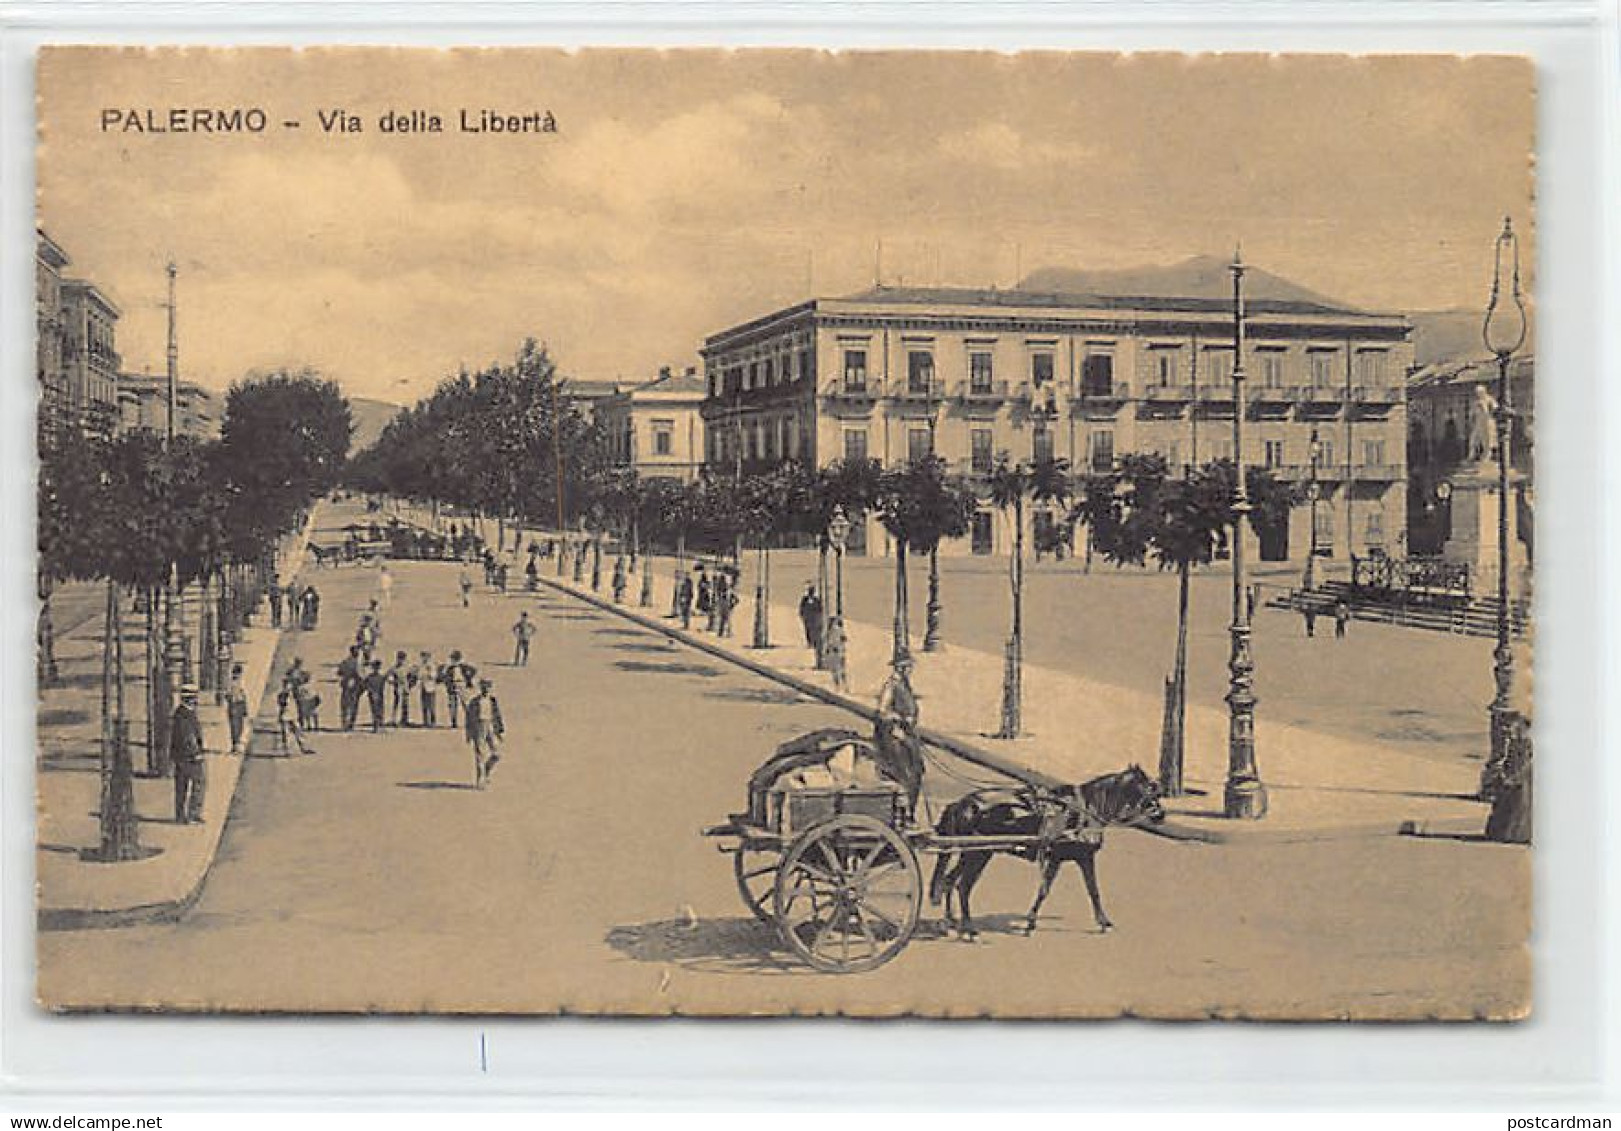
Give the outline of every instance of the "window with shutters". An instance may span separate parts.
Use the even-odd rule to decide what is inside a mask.
[[[980,474],[987,474],[992,470],[994,459],[994,434],[992,429],[974,429],[971,433],[971,467],[973,472]]]
[[[845,392],[862,393],[866,391],[867,383],[867,355],[865,349],[845,349],[843,356],[843,377]]]
[[[919,428],[915,427],[908,430],[908,455],[909,461],[915,463],[928,457],[931,449],[929,428]]]
[[[992,352],[976,350],[970,353],[970,390],[977,393],[988,393],[992,390],[994,378],[994,367]]]
[[[844,430],[844,460],[854,463],[864,461],[868,458],[868,437],[865,428],[852,428]]]

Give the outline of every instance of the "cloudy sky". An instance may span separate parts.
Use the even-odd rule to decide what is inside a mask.
[[[219,387],[253,367],[312,364],[354,393],[407,403],[447,372],[510,355],[526,334],[546,340],[566,373],[587,378],[650,377],[660,364],[692,365],[704,335],[806,296],[850,293],[871,284],[881,238],[884,281],[1005,286],[1039,266],[1128,267],[1229,252],[1241,238],[1247,260],[1335,298],[1390,311],[1482,305],[1489,287],[1491,242],[1505,212],[1530,228],[1533,70],[1516,59],[1370,59],[1065,55],[392,51],[174,51],[68,49],[40,60],[40,219],[83,275],[103,284],[124,309],[117,336],[129,370],[164,366],[163,263],[179,263],[182,371]],[[231,137],[103,131],[105,109],[262,106],[272,124],[264,134]],[[552,112],[560,132],[538,136],[460,135],[455,119],[462,108]],[[379,133],[378,116],[388,110],[438,112],[448,132],[429,136]],[[340,108],[363,119],[363,133],[324,134],[316,113]]]

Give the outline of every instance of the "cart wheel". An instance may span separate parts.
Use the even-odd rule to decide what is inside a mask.
[[[880,821],[864,815],[841,815],[808,830],[792,844],[776,876],[773,909],[777,926],[788,947],[817,970],[833,973],[855,973],[873,970],[901,953],[914,933],[921,908],[922,890],[921,872],[915,852],[899,834]]]
[[[740,844],[733,854],[735,878],[738,890],[745,904],[756,918],[766,923],[772,923],[772,896],[781,858],[780,852],[774,849],[761,849]]]

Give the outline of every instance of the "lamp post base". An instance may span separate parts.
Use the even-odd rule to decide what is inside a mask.
[[[1268,794],[1263,784],[1256,779],[1243,780],[1228,780],[1224,792],[1224,816],[1228,818],[1254,820],[1264,818],[1268,810]]]

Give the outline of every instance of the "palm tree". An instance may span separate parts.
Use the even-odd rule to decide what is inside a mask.
[[[895,630],[895,658],[905,654],[909,641],[909,599],[905,565],[908,551],[927,553],[931,561],[929,625],[937,640],[939,608],[938,575],[934,567],[940,542],[947,537],[960,537],[967,533],[978,501],[966,484],[948,475],[946,462],[932,455],[915,461],[904,469],[885,475],[879,510],[880,519],[896,543],[897,575]],[[923,649],[931,650],[927,632]]]
[[[1006,453],[1001,453],[987,479],[991,503],[1005,516],[1011,511],[1014,538],[1009,570],[1012,609],[1010,633],[1005,650],[1005,665],[1000,726],[996,737],[1011,739],[1019,735],[1022,722],[1022,613],[1024,505],[1032,487],[1032,472],[1026,464],[1011,462]]]
[[[1234,477],[1232,461],[1219,461],[1194,470],[1181,479],[1171,477],[1164,459],[1154,453],[1125,456],[1117,473],[1089,484],[1080,514],[1099,553],[1117,564],[1142,564],[1151,556],[1160,568],[1178,571],[1178,623],[1172,675],[1168,678],[1165,729],[1162,735],[1159,780],[1164,793],[1174,796],[1183,793],[1190,574],[1193,567],[1210,563],[1230,528]],[[1267,518],[1274,520],[1280,507],[1285,516],[1294,499],[1291,489],[1275,480],[1264,468],[1250,468],[1247,481],[1266,502]],[[1252,514],[1250,522],[1265,521],[1259,514]]]

